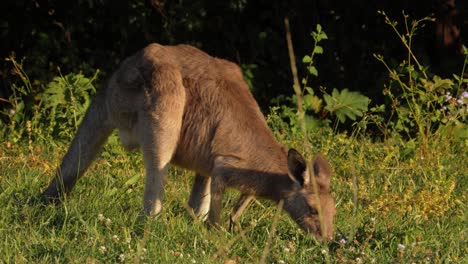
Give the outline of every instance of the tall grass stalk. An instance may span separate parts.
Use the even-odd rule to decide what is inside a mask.
[[[310,149],[310,144],[307,130],[306,125],[304,111],[302,107],[303,101],[303,95],[302,90],[300,85],[296,67],[294,51],[289,22],[287,16],[284,20],[285,24],[287,44],[293,78],[293,86],[296,94],[297,100],[298,118],[300,121],[301,126],[303,135],[304,148],[308,150]],[[308,163],[309,171],[309,176],[311,180],[316,200],[320,205],[320,196],[318,190],[318,186],[313,170],[312,164]],[[318,218],[319,218],[320,226],[323,227],[324,225],[323,215],[321,206],[317,206]],[[325,230],[321,227],[322,237],[323,239],[326,235],[322,232]],[[326,260],[330,260],[327,257]]]

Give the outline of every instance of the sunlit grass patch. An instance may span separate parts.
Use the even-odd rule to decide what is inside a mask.
[[[322,262],[355,263],[464,261],[465,257],[466,229],[466,175],[459,160],[467,157],[464,153],[439,155],[421,160],[400,157],[397,146],[325,133],[311,140],[329,145],[316,145],[317,150],[325,149],[334,169],[332,189],[337,202],[336,234],[334,240],[327,244],[322,244],[302,232],[286,213],[281,213],[275,233],[271,235],[271,226],[277,210],[273,203],[260,199],[250,204],[233,229],[210,230],[185,211],[193,174],[182,169],[171,169],[167,178],[165,203],[162,215],[142,223],[138,221],[143,190],[144,172],[141,155],[125,153],[111,142],[63,203],[57,206],[43,206],[39,204],[28,204],[50,180],[65,148],[50,148],[39,145],[33,148],[42,148],[39,157],[20,145],[14,149],[2,148],[0,163],[2,170],[0,181],[1,224],[0,235],[4,238],[0,244],[4,262],[102,262],[125,263],[129,262],[200,263],[233,261],[237,263],[255,263],[260,260],[268,237],[272,236],[266,261],[277,263],[299,263]],[[229,191],[224,198],[223,222],[228,220],[228,215],[238,196],[237,191]]]

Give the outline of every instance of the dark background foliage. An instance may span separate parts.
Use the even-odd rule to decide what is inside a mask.
[[[307,0],[229,0],[223,1],[201,0],[197,1],[189,0],[170,1],[160,0],[84,0],[70,1],[48,0],[3,0],[0,21],[0,57],[5,58],[13,54],[19,59],[25,58],[24,67],[31,79],[44,83],[51,80],[57,73],[58,66],[63,73],[82,71],[90,76],[96,69],[102,70],[101,81],[105,80],[122,59],[152,42],[167,44],[190,43],[213,55],[231,60],[243,65],[257,65],[253,70],[253,92],[263,107],[269,106],[270,100],[281,94],[292,95],[292,84],[284,28],[284,18],[289,16],[297,61],[311,51],[313,42],[310,32],[320,22],[330,39],[323,43],[326,52],[318,59],[319,78],[314,79],[312,84],[356,90],[370,97],[375,102],[382,101],[382,85],[388,74],[381,64],[373,58],[372,53],[381,53],[387,58],[392,58],[395,65],[404,59],[405,49],[377,10],[384,10],[391,19],[400,21],[399,27],[403,26],[402,10],[415,19],[431,15],[436,16],[436,21],[430,24],[417,36],[414,46],[423,64],[429,65],[432,72],[444,76],[459,71],[462,61],[461,46],[467,39],[462,37],[467,24],[467,1],[442,0],[424,1],[383,0],[379,1],[353,0],[345,1]],[[17,81],[10,63],[2,60],[0,71],[2,82],[0,88],[0,98],[8,98],[11,92],[10,83]]]

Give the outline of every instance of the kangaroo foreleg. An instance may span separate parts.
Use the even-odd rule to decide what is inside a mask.
[[[61,195],[68,193],[92,162],[110,134],[114,127],[110,124],[105,104],[104,90],[101,90],[89,107],[81,124],[80,125],[71,145],[63,159],[60,166],[57,170],[55,178],[51,182],[46,190],[41,195],[46,202],[58,202]]]
[[[208,218],[210,226],[219,226],[220,221],[220,217],[222,206],[222,200],[224,192],[226,187],[223,179],[222,176],[214,175],[213,174],[211,181],[211,188],[210,203],[209,218]]]
[[[189,199],[188,204],[195,214],[200,220],[204,221],[208,215],[210,207],[210,192],[211,178],[203,176],[199,174],[196,174],[193,184],[191,193]]]
[[[242,194],[232,212],[230,216],[230,218],[231,224],[237,221],[238,218],[243,212],[247,207],[254,197],[253,195],[247,194]]]

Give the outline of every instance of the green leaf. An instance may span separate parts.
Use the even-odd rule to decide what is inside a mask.
[[[440,77],[436,76],[433,77],[434,84],[434,88],[436,91],[443,90],[443,91],[451,88],[454,84],[452,80],[450,79],[441,79]]]
[[[124,183],[124,187],[128,187],[127,188],[139,181],[140,177],[140,176],[141,175],[137,174],[135,175],[129,179]]]
[[[316,30],[319,34],[322,30],[322,28],[320,24],[317,24],[316,29]]]
[[[328,37],[324,31],[322,31],[322,28],[320,24],[317,24],[316,29],[316,31],[312,31],[311,34],[316,43],[317,43],[324,39],[328,39]]]
[[[319,36],[320,40],[328,39],[328,37],[325,32],[321,31],[323,32],[320,32]]]
[[[309,55],[305,55],[302,60],[303,63],[310,63],[312,60],[310,56]]]
[[[311,87],[305,86],[307,87],[304,87],[308,94],[313,95],[315,94],[313,89]]]
[[[353,92],[346,89],[342,90],[341,92],[334,88],[331,96],[327,94],[324,95],[324,99],[326,104],[325,109],[336,116],[341,123],[345,122],[347,118],[351,120],[356,120],[356,118],[361,116],[368,110],[368,106],[370,102],[369,98],[363,95],[358,92]]]
[[[309,73],[315,76],[318,76],[318,72],[315,66],[308,66],[307,68],[309,71]]]
[[[305,115],[304,118],[305,123],[307,131],[315,131],[321,128],[328,126],[329,120],[327,119],[321,120],[309,115]]]
[[[322,99],[314,95],[308,94],[303,97],[305,108],[307,110],[311,109],[312,110],[316,113],[317,113],[321,110],[322,104]]]
[[[317,45],[317,46],[314,47],[313,53],[319,54],[323,54],[323,49],[322,47]]]

